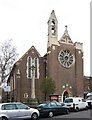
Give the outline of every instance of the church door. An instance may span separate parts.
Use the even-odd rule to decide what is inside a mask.
[[[64,102],[65,98],[69,97],[69,95],[67,91],[64,91],[63,96],[63,100]]]

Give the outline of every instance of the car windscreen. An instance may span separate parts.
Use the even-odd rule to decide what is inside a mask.
[[[46,103],[42,103],[44,104],[40,104],[36,107],[41,107],[46,106]]]
[[[89,100],[92,100],[92,94],[91,96],[89,96],[85,99]]]
[[[65,101],[63,102],[68,103],[72,103],[73,101],[73,99],[69,98],[71,99],[65,99]]]

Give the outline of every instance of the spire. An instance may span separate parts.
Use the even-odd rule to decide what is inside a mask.
[[[68,35],[67,24],[65,27],[66,29],[65,30],[65,34]]]
[[[67,26],[66,24],[65,29],[65,31],[62,37],[61,36],[60,42],[71,43],[73,43],[68,33]]]
[[[56,13],[54,12],[56,11],[52,10],[51,14]]]
[[[57,21],[56,14],[55,16],[55,11],[53,9],[52,11],[49,18],[48,22],[48,24],[50,20],[55,19],[55,21]]]
[[[52,44],[57,45],[59,45],[58,40],[58,22],[56,17],[55,12],[53,9],[52,11],[49,18],[48,23],[48,39],[47,48],[51,46]]]

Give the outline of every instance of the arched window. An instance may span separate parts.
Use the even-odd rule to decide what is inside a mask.
[[[36,58],[33,58],[29,56],[27,59],[27,78],[32,79],[32,68],[34,65],[34,74],[36,79],[39,79],[39,59],[35,57]]]
[[[31,80],[32,75],[31,66],[32,62],[32,58],[29,56],[27,59],[27,78],[30,78]]]
[[[35,78],[38,79],[39,79],[39,59],[37,58],[35,58]]]
[[[52,35],[55,35],[56,31],[55,26],[55,20],[53,19],[51,23],[51,31]]]

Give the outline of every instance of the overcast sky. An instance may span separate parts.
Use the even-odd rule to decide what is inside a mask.
[[[42,56],[46,53],[47,49],[47,23],[48,20],[52,10],[55,10],[55,12],[58,22],[58,33],[59,39],[61,38],[65,30],[65,25],[69,26],[68,27],[68,32],[73,42],[79,42],[83,43],[84,59],[84,75],[90,75],[90,1],[92,0],[0,0],[0,43],[2,43],[7,40],[9,39],[13,39],[13,42],[15,46],[16,46],[20,57],[21,57],[33,44],[40,54]]]

